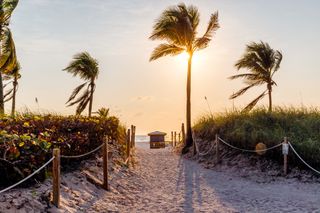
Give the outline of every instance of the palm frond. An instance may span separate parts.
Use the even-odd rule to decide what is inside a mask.
[[[10,89],[7,91],[6,92],[3,97],[3,98],[5,101],[3,102],[6,102],[10,100],[11,98],[12,100],[13,95],[12,97],[13,92],[13,88],[11,89]]]
[[[257,85],[259,83],[254,83],[250,85],[241,89],[235,93],[230,96],[229,99],[234,99],[242,95],[243,94],[249,89]]]
[[[90,100],[90,95],[82,99],[79,103],[77,107],[76,114],[79,115],[83,112]]]
[[[6,27],[3,27],[2,30],[3,30],[1,34],[0,33],[1,47],[0,67],[0,71],[6,74],[6,73],[10,73],[11,71],[15,69],[17,63],[15,46],[14,43],[10,29]]]
[[[66,103],[66,104],[73,100],[78,94],[81,90],[88,82],[86,82],[82,84],[75,88],[71,95]]]
[[[90,92],[87,88],[87,90],[85,90],[81,96],[74,101],[69,103],[67,106],[68,107],[72,106],[81,102],[86,99],[90,96]]]
[[[266,91],[264,91],[264,92],[251,102],[243,109],[243,112],[247,112],[251,110],[258,102],[260,100],[266,95]]]
[[[272,77],[277,70],[278,72],[278,70],[280,67],[280,65],[282,61],[283,56],[281,52],[280,51],[276,51],[274,55],[275,62],[274,63]]]
[[[218,12],[215,12],[215,13],[211,15],[209,23],[206,31],[202,37],[195,40],[195,45],[194,45],[196,49],[201,49],[206,48],[211,40],[213,35],[220,27],[218,17]]]
[[[150,39],[153,40],[159,39],[160,40],[166,40],[170,44],[174,44],[177,46],[182,48],[191,49],[194,40],[196,36],[196,30],[198,26],[199,22],[199,13],[196,7],[192,6],[187,7],[182,3],[176,6],[167,8],[160,16],[156,21],[153,27],[153,31],[151,34]]]
[[[154,49],[149,60],[150,61],[152,61],[164,56],[169,55],[174,56],[179,54],[186,50],[173,44],[160,44],[159,46]]]
[[[73,57],[73,61],[64,69],[63,70],[68,72],[72,74],[74,76],[78,76],[82,79],[86,80],[97,79],[99,72],[98,61],[92,57],[91,56],[88,52],[82,52],[77,54]]]
[[[228,79],[232,80],[240,78],[256,78],[257,76],[257,74],[248,73],[244,73],[244,74],[233,75],[233,76],[228,77]]]
[[[8,24],[10,18],[12,13],[16,7],[19,1],[20,0],[1,0],[0,3],[0,23],[1,25],[6,24]]]

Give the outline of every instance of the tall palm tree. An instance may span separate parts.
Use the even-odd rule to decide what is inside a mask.
[[[66,103],[68,106],[72,106],[78,104],[76,111],[76,115],[80,115],[89,103],[89,107],[88,114],[90,118],[92,111],[93,95],[95,90],[95,81],[98,77],[99,72],[98,61],[92,57],[90,55],[88,52],[77,53],[73,58],[73,61],[63,70],[70,73],[74,76],[78,76],[82,79],[86,81],[86,82],[76,87],[70,97]],[[76,97],[83,88],[85,88],[83,94],[75,100]]]
[[[4,114],[4,103],[3,82],[2,75],[5,73],[12,71],[16,66],[16,54],[15,47],[11,32],[8,26],[13,11],[16,7],[19,1],[20,0],[0,0],[0,114]]]
[[[16,99],[16,95],[18,88],[18,79],[22,78],[20,73],[21,67],[19,62],[17,62],[15,69],[11,71],[11,72],[4,76],[3,80],[11,80],[3,86],[6,87],[7,85],[12,83],[12,88],[7,91],[4,96],[4,102],[8,102],[8,101],[12,100],[11,115],[12,116],[16,115],[15,114]]]
[[[188,59],[187,80],[187,84],[186,91],[187,89],[186,112],[186,128],[187,130],[186,143],[182,153],[186,153],[193,143],[191,128],[191,65],[194,52],[206,48],[211,40],[213,35],[219,27],[218,18],[218,11],[211,15],[206,31],[201,37],[197,37],[197,30],[200,19],[199,20],[200,15],[198,9],[194,6],[187,6],[182,3],[176,6],[170,7],[165,10],[156,21],[153,27],[153,31],[150,37],[151,40],[162,40],[166,42],[156,47],[151,54],[150,61],[152,61],[167,55],[174,56],[184,52],[188,53],[189,57]]]
[[[249,73],[240,74],[229,77],[229,79],[234,79],[243,78],[244,82],[247,86],[230,96],[230,100],[238,97],[245,93],[247,90],[255,86],[266,84],[267,89],[244,108],[244,111],[250,111],[267,93],[269,97],[269,112],[273,111],[272,110],[272,89],[273,85],[277,85],[273,78],[274,74],[277,72],[280,67],[280,64],[282,60],[282,53],[277,50],[273,50],[268,43],[262,42],[258,43],[253,42],[247,45],[246,50],[243,56],[239,59],[235,65],[238,71],[243,68],[248,69]]]

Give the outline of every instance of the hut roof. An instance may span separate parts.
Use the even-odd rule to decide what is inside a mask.
[[[155,132],[148,133],[148,136],[165,136],[166,134],[166,133],[158,131],[153,131]]]

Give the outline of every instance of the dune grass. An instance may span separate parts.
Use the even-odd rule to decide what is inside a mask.
[[[221,113],[213,115],[204,115],[197,120],[194,126],[195,133],[202,139],[207,140],[214,139],[215,134],[217,133],[225,140],[238,147],[248,149],[255,149],[256,144],[260,142],[265,143],[269,147],[280,143],[284,137],[288,137],[288,139],[303,158],[315,168],[320,169],[320,111],[316,108],[286,108],[276,107],[272,113],[270,113],[264,108],[260,108],[247,113],[243,113],[238,110]],[[278,161],[282,160],[281,147],[273,151],[269,151],[266,156]],[[290,164],[298,165],[299,166],[303,164],[294,156],[292,150],[289,154],[289,158]]]

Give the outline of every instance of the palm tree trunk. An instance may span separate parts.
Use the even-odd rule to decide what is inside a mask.
[[[15,76],[14,79],[13,86],[13,90],[12,103],[11,116],[14,116],[15,114],[16,97],[17,81],[17,76]]]
[[[268,85],[268,89],[269,103],[269,110],[267,111],[271,112],[272,110],[272,87],[269,83]]]
[[[184,153],[185,153],[189,150],[187,149],[193,145],[192,131],[191,126],[191,72],[192,58],[192,54],[190,54],[188,61],[188,66],[187,81],[187,85],[186,89],[187,93],[186,108],[186,142],[185,146],[182,151]]]
[[[88,117],[91,117],[92,111],[93,98],[94,88],[94,79],[92,79],[90,84],[91,88],[90,91],[91,89],[90,94],[89,109],[88,115],[90,116]]]
[[[4,100],[3,87],[3,83],[2,74],[0,71],[0,115],[3,115],[4,113]]]
[[[4,97],[3,90],[3,83],[2,74],[0,71],[0,115],[3,115],[4,113],[4,99],[3,95]],[[2,33],[2,25],[0,25],[0,33]],[[1,53],[1,48],[0,51]],[[0,56],[1,58],[1,54]]]

